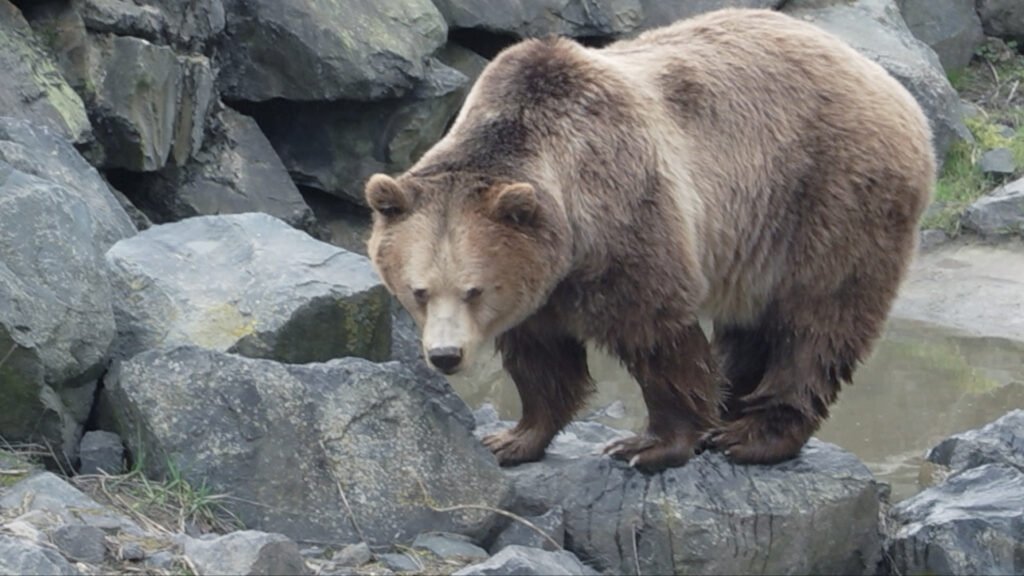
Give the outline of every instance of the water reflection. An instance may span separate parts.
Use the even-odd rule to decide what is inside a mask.
[[[996,338],[965,337],[922,323],[894,319],[872,357],[857,372],[854,385],[846,387],[818,437],[846,448],[863,460],[879,479],[892,484],[894,502],[918,492],[918,469],[926,450],[950,434],[981,426],[1016,408],[1024,408],[1024,344]],[[642,427],[646,413],[636,384],[615,359],[591,349],[590,367],[599,389],[583,413],[612,426],[636,430]],[[487,356],[471,374],[452,378],[453,385],[466,402],[474,408],[487,401],[494,404],[504,419],[518,418],[519,401],[513,384],[506,377],[496,356]]]

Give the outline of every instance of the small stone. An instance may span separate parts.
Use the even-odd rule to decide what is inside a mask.
[[[996,237],[1014,234],[1024,234],[1024,178],[1000,187],[991,193],[976,200],[964,213],[962,220],[962,224],[964,228],[986,237]]]
[[[123,471],[123,462],[124,450],[120,436],[116,433],[96,430],[85,433],[80,444],[80,474],[94,474],[105,473],[109,475],[117,475]]]
[[[565,551],[554,552],[514,545],[507,547],[487,561],[465,567],[455,572],[451,576],[540,576],[559,575],[580,576],[598,573],[586,566],[572,553]]]
[[[470,539],[462,535],[436,532],[418,535],[413,543],[413,547],[428,550],[442,559],[480,560],[488,558],[489,554],[482,548],[472,543]]]
[[[345,567],[360,567],[370,562],[373,557],[371,550],[366,542],[359,542],[361,543],[349,545],[333,554],[332,561],[335,565]]]
[[[534,529],[519,522],[513,522],[503,531],[499,534],[491,548],[491,553],[496,553],[511,545],[517,545],[548,550],[559,550],[564,544],[564,510],[560,507],[556,506],[542,515],[525,518],[556,542],[557,546]]]
[[[1015,172],[1017,167],[1012,150],[1008,148],[996,148],[983,153],[979,162],[979,166],[982,172],[986,174],[1001,176],[1012,176]]]
[[[1012,127],[1005,125],[997,124],[995,127],[997,132],[1004,138],[1014,138],[1016,134],[1016,130]]]
[[[407,554],[401,553],[389,553],[378,555],[378,559],[385,567],[398,573],[407,572],[420,572],[423,568],[421,563]]]
[[[147,555],[144,560],[144,564],[148,567],[154,568],[160,570],[169,571],[175,568],[179,563],[180,557],[172,552],[166,550],[163,550]]]
[[[103,562],[106,552],[105,534],[103,530],[92,526],[78,525],[64,525],[53,531],[51,538],[54,544],[69,559],[90,564],[99,564]]]
[[[927,229],[920,232],[919,250],[922,252],[926,252],[932,250],[941,245],[949,241],[949,237],[944,231],[936,229]]]
[[[120,548],[120,559],[128,561],[140,561],[146,559],[146,553],[144,548],[138,542],[124,542]]]

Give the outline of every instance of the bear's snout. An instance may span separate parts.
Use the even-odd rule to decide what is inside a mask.
[[[428,350],[428,359],[433,366],[442,372],[449,375],[454,373],[458,368],[462,361],[463,357],[463,353],[462,349],[451,346],[434,348]]]

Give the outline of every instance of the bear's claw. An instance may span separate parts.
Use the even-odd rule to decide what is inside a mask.
[[[539,460],[543,457],[546,445],[542,434],[538,432],[516,427],[485,436],[481,442],[493,452],[500,466],[507,466]]]
[[[704,449],[720,451],[733,462],[743,464],[773,464],[795,457],[814,431],[810,422],[793,422],[791,426],[780,426],[779,417],[770,411],[749,413],[740,418],[721,427],[709,430],[701,437],[701,444]]]
[[[695,455],[696,442],[690,442],[680,436],[675,436],[667,439],[649,434],[643,434],[635,436],[616,440],[605,446],[603,453],[617,459],[628,461],[628,465],[642,471],[651,473],[658,472],[670,467],[680,466],[684,464]]]

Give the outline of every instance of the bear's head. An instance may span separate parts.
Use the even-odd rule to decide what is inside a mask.
[[[472,364],[479,346],[522,322],[546,303],[549,294],[567,272],[571,255],[569,227],[564,211],[553,194],[540,190],[533,184],[469,173],[452,172],[429,176],[404,175],[396,179],[379,173],[368,180],[365,190],[366,201],[373,210],[374,227],[367,248],[375,269],[388,289],[410,313],[421,329],[424,356],[431,367],[450,375]]]

